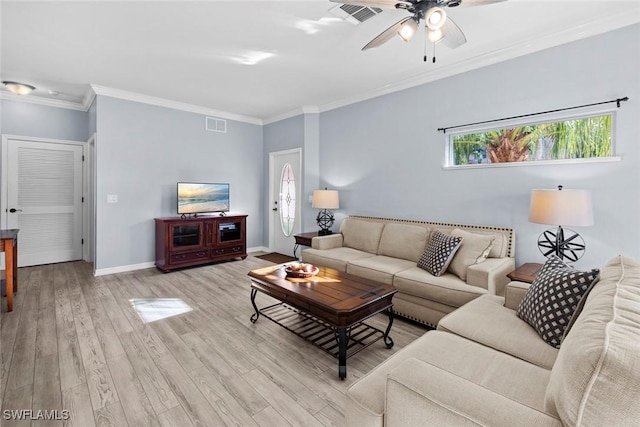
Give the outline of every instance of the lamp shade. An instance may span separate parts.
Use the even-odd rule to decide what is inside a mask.
[[[590,192],[586,190],[538,189],[534,189],[531,193],[529,217],[529,221],[536,223],[566,226],[590,226],[594,224],[592,201]]]
[[[315,190],[313,194],[312,205],[313,208],[324,209],[339,209],[339,198],[338,191],[324,189],[326,190]]]

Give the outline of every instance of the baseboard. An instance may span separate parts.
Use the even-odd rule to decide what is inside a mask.
[[[247,248],[247,253],[258,252],[269,252],[269,248],[263,246],[259,247]]]
[[[122,266],[95,270],[94,276],[99,276],[118,273],[126,272],[145,269],[151,268],[155,267],[155,262],[147,262],[138,264]]]
[[[99,269],[94,272],[94,276],[99,276],[118,273],[133,271],[151,268],[155,267],[155,262],[148,262],[144,263],[116,267],[101,269]],[[247,248],[247,253],[258,252],[269,252],[268,248],[260,246],[262,247]]]

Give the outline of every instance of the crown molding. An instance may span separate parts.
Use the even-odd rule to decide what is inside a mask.
[[[262,121],[264,125],[268,125],[274,123],[290,118],[305,114],[303,110],[303,108],[297,108],[295,109],[266,119]]]
[[[62,108],[73,110],[86,112],[87,110],[84,105],[79,103],[35,96],[25,95],[19,95],[3,91],[0,91],[0,99],[2,99],[19,102],[34,104],[51,107]]]
[[[206,115],[242,122],[258,125],[262,125],[263,121],[258,118],[216,110],[200,106],[142,94],[92,84],[91,87],[96,94],[101,96],[105,96],[137,102],[152,105],[189,112]]]
[[[550,48],[559,46],[639,23],[638,15],[620,13],[603,19],[597,19],[583,24],[578,27],[561,30],[532,39],[488,53],[448,65],[433,71],[413,77],[358,95],[322,105],[318,108],[321,113],[403,90],[491,65]]]

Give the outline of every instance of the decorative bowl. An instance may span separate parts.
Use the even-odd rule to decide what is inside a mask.
[[[284,269],[287,276],[295,278],[306,278],[314,276],[319,273],[319,268],[310,264],[300,263],[294,263],[289,265],[286,265]],[[310,270],[306,267],[310,265]]]

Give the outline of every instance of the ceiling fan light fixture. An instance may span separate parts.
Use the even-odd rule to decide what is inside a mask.
[[[413,19],[409,19],[401,25],[397,32],[398,36],[406,42],[410,41],[413,37],[417,31],[418,23]]]
[[[2,81],[2,84],[11,92],[15,94],[22,95],[28,95],[31,91],[35,90],[35,87],[31,85],[17,82],[9,81]]]
[[[444,9],[440,7],[432,7],[425,12],[425,22],[427,27],[432,30],[438,30],[443,27],[446,21],[446,13]]]
[[[427,29],[427,33],[429,42],[434,43],[434,44],[438,42],[443,39],[444,35],[443,31],[439,29],[435,30],[429,29]]]

